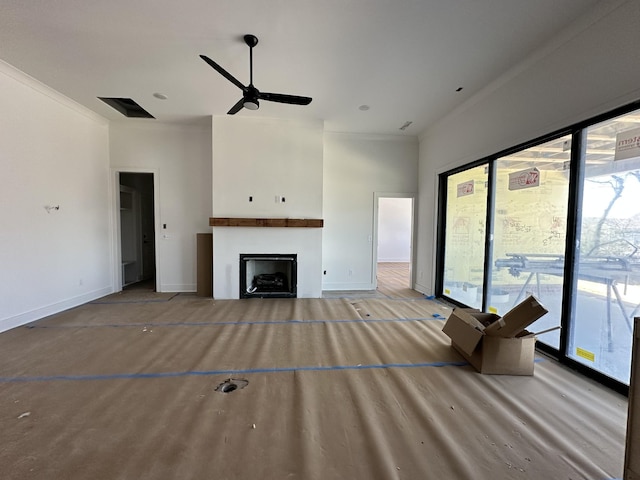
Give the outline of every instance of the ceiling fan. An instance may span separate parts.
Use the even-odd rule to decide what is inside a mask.
[[[204,55],[200,55],[201,58],[219,73],[232,83],[242,90],[243,96],[227,113],[231,115],[235,114],[244,107],[250,110],[258,110],[260,100],[299,105],[308,105],[312,100],[312,98],[292,95],[273,93],[260,92],[253,84],[252,49],[257,45],[258,41],[257,37],[248,33],[244,38],[245,43],[250,47],[250,81],[248,86],[245,86],[232,75],[211,59]]]

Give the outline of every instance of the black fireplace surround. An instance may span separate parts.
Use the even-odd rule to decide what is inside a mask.
[[[240,298],[297,298],[297,254],[240,254],[240,265],[239,286]]]

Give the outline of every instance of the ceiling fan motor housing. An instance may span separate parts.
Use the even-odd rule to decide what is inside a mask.
[[[248,34],[244,35],[244,40],[247,45],[251,48],[255,47],[258,43],[258,38],[255,36],[251,34]]]

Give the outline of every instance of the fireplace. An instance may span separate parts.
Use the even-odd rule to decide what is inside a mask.
[[[240,298],[297,298],[297,254],[240,254],[239,279],[239,286]]]
[[[309,227],[249,227],[215,226],[213,230],[213,278],[214,298],[219,300],[244,298],[240,292],[246,292],[246,287],[251,285],[253,277],[249,278],[247,285],[246,270],[240,276],[240,256],[244,254],[253,254],[260,257],[272,257],[271,253],[290,254],[285,256],[296,260],[295,281],[291,275],[288,279],[295,290],[295,298],[322,298],[322,229]]]

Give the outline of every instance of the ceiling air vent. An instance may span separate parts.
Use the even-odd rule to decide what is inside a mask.
[[[134,118],[155,118],[132,99],[128,98],[102,97],[97,97],[101,100],[113,108],[127,117]]]

